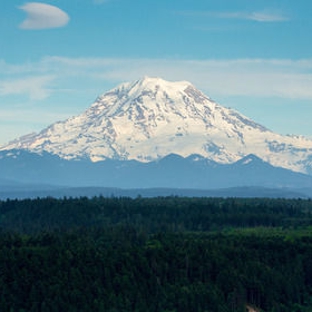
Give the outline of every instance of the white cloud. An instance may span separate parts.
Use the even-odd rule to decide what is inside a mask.
[[[46,98],[50,95],[51,91],[48,87],[53,80],[55,76],[48,75],[42,76],[26,77],[18,79],[14,79],[2,81],[0,80],[0,96],[17,95],[26,95],[32,100],[42,100]]]
[[[115,83],[134,80],[146,75],[153,76],[159,76],[171,80],[188,80],[201,89],[216,96],[240,96],[263,97],[274,97],[300,99],[312,99],[312,60],[282,60],[248,59],[226,60],[177,60],[155,59],[115,59],[97,58],[93,59],[85,58],[72,59],[57,57],[43,59],[45,66],[52,68],[63,73],[63,75],[84,75],[98,83],[103,80],[108,82]]]
[[[290,19],[286,16],[282,14],[273,13],[262,11],[264,12],[253,12],[245,15],[245,18],[251,20],[253,20],[259,22],[280,22],[289,20]]]
[[[68,114],[63,113],[56,113],[52,111],[47,111],[46,107],[38,107],[35,111],[26,107],[19,105],[18,107],[14,107],[14,109],[0,107],[0,124],[10,123],[19,124],[38,124],[42,127],[47,124],[55,122],[57,120],[64,120],[68,118]],[[40,118],[38,119],[39,114]]]
[[[219,96],[275,97],[301,100],[306,99],[312,100],[312,59],[293,60],[287,59],[251,59],[221,60],[193,60],[159,59],[130,59],[108,58],[81,58],[47,57],[38,62],[25,65],[10,65],[0,62],[0,71],[6,80],[0,83],[0,94],[27,94],[33,98],[44,98],[49,96],[51,92],[50,86],[53,80],[53,93],[66,93],[80,92],[87,89],[92,90],[106,91],[107,85],[112,86],[121,82],[138,79],[146,75],[162,77],[169,80],[188,80],[196,86],[217,100]],[[7,76],[12,76],[11,80],[7,82]]]
[[[21,121],[17,128],[22,129],[23,125],[27,120],[29,131],[20,130],[19,135],[35,130],[40,130],[43,126],[58,120],[80,113],[91,104],[96,97],[122,82],[135,80],[145,76],[157,76],[171,81],[180,80],[188,80],[205,93],[221,104],[238,108],[242,100],[252,113],[254,106],[263,105],[275,107],[276,112],[281,112],[281,117],[272,116],[271,124],[274,125],[280,117],[280,123],[285,124],[282,116],[282,103],[291,102],[296,104],[296,111],[301,104],[303,117],[308,115],[308,110],[303,107],[312,101],[312,59],[303,59],[297,60],[281,59],[191,60],[163,59],[133,59],[111,58],[70,58],[54,56],[44,58],[36,62],[21,64],[10,64],[0,60],[0,125],[11,123],[16,124],[16,119]],[[8,133],[0,139],[0,144],[8,141]],[[18,136],[16,131],[10,138]],[[31,128],[31,123],[39,125]],[[269,123],[264,122],[267,126],[272,127]],[[293,133],[303,133],[298,130]],[[284,129],[285,133],[291,130]],[[239,103],[235,102],[240,97]],[[19,112],[17,117],[15,112]]]
[[[249,20],[259,22],[279,22],[288,21],[289,17],[282,13],[264,10],[265,11],[258,11],[250,12],[242,11],[226,12],[222,12],[200,11],[202,12],[196,11],[192,11],[180,12],[181,15],[198,16],[205,16],[224,19],[236,19]]]
[[[36,29],[41,29],[56,28],[65,26],[69,21],[69,17],[66,12],[63,11],[57,7],[50,5],[42,3],[36,2],[29,2],[24,5],[19,7],[19,8],[27,13],[26,19],[20,24],[20,28],[29,30]]]

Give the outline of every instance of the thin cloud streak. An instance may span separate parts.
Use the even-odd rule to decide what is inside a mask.
[[[280,13],[276,13],[268,11],[263,11],[247,12],[243,11],[231,12],[214,12],[208,11],[204,12],[194,11],[186,11],[184,12],[179,12],[180,15],[193,16],[203,16],[215,18],[226,19],[234,19],[249,20],[259,22],[284,22],[290,20],[288,16],[285,15]]]
[[[13,110],[8,108],[0,108],[0,123],[10,123],[19,124],[17,123],[41,124],[39,125],[55,122],[55,120],[64,120],[68,118],[68,114],[64,113],[63,114],[59,113],[55,113],[52,111],[48,111],[42,108],[36,108],[36,110],[29,109],[29,107],[23,108],[24,107],[19,107]],[[40,115],[40,119],[38,119],[38,115]]]
[[[247,13],[245,18],[251,20],[259,22],[282,22],[287,21],[290,19],[286,16],[272,13],[260,12],[253,12],[249,14],[248,15]]]
[[[295,99],[299,104],[301,100],[312,101],[312,59],[293,60],[289,59],[275,59],[195,60],[158,59],[86,58],[71,58],[54,56],[41,59],[37,62],[21,64],[10,64],[0,60],[0,122],[4,131],[8,131],[8,124],[16,125],[16,120],[21,120],[21,126],[17,127],[11,126],[12,133],[6,133],[5,141],[13,139],[28,132],[37,131],[51,123],[80,113],[89,106],[96,97],[123,82],[136,80],[144,76],[159,77],[172,81],[179,80],[187,80],[206,94],[221,104],[224,98],[231,107],[231,98],[235,101],[235,97],[245,98],[246,105],[259,105],[259,103],[280,103],[284,100]],[[28,131],[23,124],[23,119],[29,124]],[[31,122],[37,127],[30,126]]]
[[[45,76],[41,76],[27,77],[19,79],[14,79],[3,81],[0,80],[0,96],[17,95],[24,95],[28,96],[32,100],[43,100],[49,97],[51,93],[49,86],[55,77],[51,75],[47,75]]]
[[[201,61],[183,60],[137,59],[90,59],[46,58],[44,61],[46,65],[50,63],[50,67],[65,71],[69,74],[74,75],[86,73],[88,77],[98,81],[102,80],[113,83],[118,83],[124,81],[134,80],[146,75],[162,77],[169,80],[188,80],[198,87],[207,92],[223,96],[237,96],[274,97],[304,99],[312,99],[312,60],[275,60],[249,59],[227,60],[206,60]]]
[[[93,0],[93,3],[96,4],[101,4],[106,3],[112,0]]]
[[[273,97],[299,99],[312,99],[312,59],[293,60],[283,59],[248,59],[226,60],[181,60],[159,59],[134,59],[46,57],[38,62],[21,66],[19,75],[17,65],[10,65],[0,62],[0,67],[3,77],[7,77],[7,72],[15,72],[10,75],[10,80],[0,80],[0,95],[19,94],[24,93],[33,98],[47,98],[51,93],[51,86],[53,82],[53,93],[81,92],[81,84],[88,90],[88,86],[97,86],[114,85],[122,82],[135,80],[145,76],[158,76],[170,80],[188,80],[208,94],[215,97],[224,96]],[[103,92],[108,91],[103,87]],[[20,79],[20,75],[26,77]]]
[[[63,27],[68,24],[70,18],[67,13],[55,6],[37,2],[30,2],[18,8],[22,10],[27,13],[27,18],[18,26],[22,29],[28,30],[56,28]]]

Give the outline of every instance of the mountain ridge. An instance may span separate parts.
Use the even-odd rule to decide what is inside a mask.
[[[187,158],[174,154],[170,154],[161,159],[146,163],[135,160],[120,160],[108,159],[97,162],[92,162],[88,159],[77,161],[67,160],[45,152],[41,155],[21,150],[0,151],[0,168],[3,179],[10,179],[23,184],[38,184],[80,187],[91,186],[100,186],[126,188],[153,188],[157,187],[176,188],[209,189],[236,187],[248,187],[285,188],[300,189],[307,188],[312,189],[312,177],[301,173],[297,173],[283,168],[273,166],[254,155],[249,155],[232,164],[221,164],[198,155],[191,155]]]
[[[145,77],[133,82],[124,83],[99,96],[95,102],[81,114],[53,124],[36,134],[27,135],[15,140],[0,148],[0,150],[23,149],[38,153],[47,152],[68,159],[76,160],[87,159],[96,162],[107,159],[130,160],[136,160],[142,162],[149,162],[161,159],[170,154],[176,154],[185,157],[195,154],[219,163],[227,164],[234,163],[248,155],[253,154],[274,166],[282,167],[299,172],[312,174],[312,141],[302,136],[284,136],[274,133],[268,129],[236,111],[219,105],[187,81],[169,82],[159,78]]]

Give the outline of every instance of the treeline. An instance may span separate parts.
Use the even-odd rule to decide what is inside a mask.
[[[68,198],[58,199],[52,198],[0,201],[0,228],[21,233],[34,233],[44,231],[64,230],[72,228],[120,225],[133,226],[138,229],[151,233],[163,232],[204,231],[214,231],[232,227],[295,227],[312,225],[312,200],[290,199],[255,199],[233,198],[192,198],[170,197],[144,198],[115,198],[95,197],[91,199],[84,197],[81,198]]]
[[[182,311],[207,312],[245,312],[247,304],[268,312],[296,312],[311,311],[312,281],[312,237],[311,216],[312,202],[308,200],[185,198],[172,197],[147,199],[111,198],[98,198],[15,200],[0,201],[0,311],[16,312],[77,311],[97,311],[178,312]]]

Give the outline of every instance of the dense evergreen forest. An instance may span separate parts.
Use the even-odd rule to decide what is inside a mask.
[[[17,200],[0,201],[0,311],[17,312],[33,311],[37,312],[56,311],[97,311],[178,312],[183,311],[202,312],[245,312],[247,307],[253,307],[255,311],[276,312],[307,312],[312,310],[312,200],[293,199],[185,198],[181,197],[127,198],[84,197],[80,198]]]

